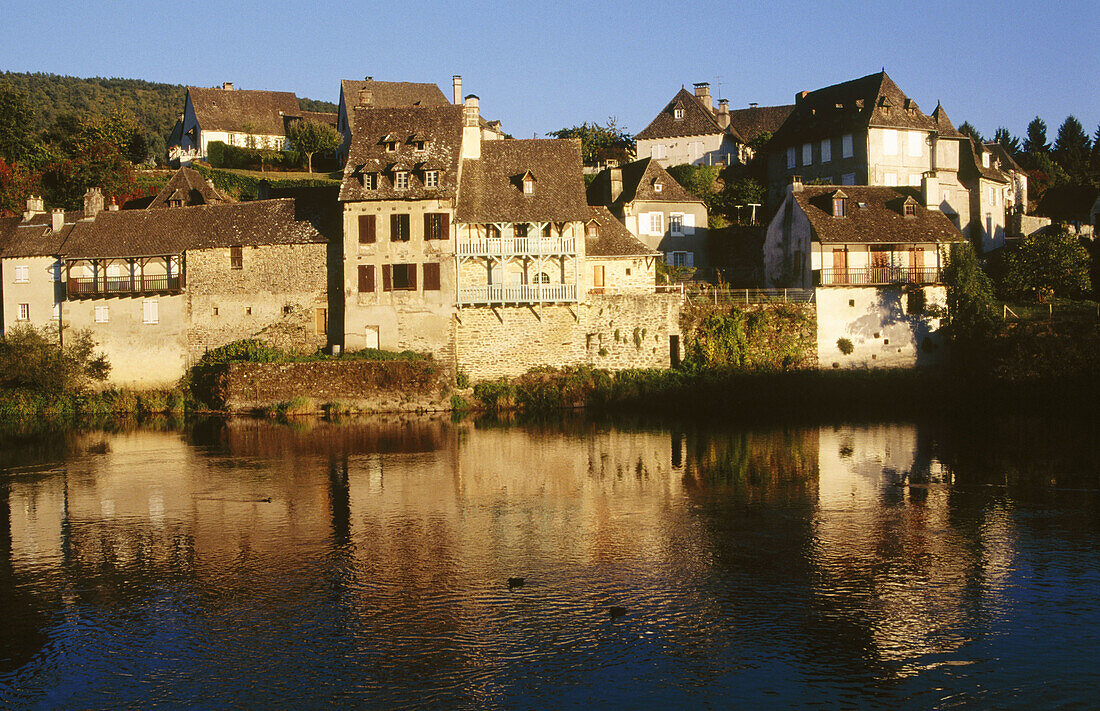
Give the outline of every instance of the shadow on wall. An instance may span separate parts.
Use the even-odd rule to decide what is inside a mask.
[[[879,340],[884,352],[894,351],[895,357],[899,348],[904,344],[913,346],[917,366],[931,365],[940,362],[942,345],[934,333],[932,319],[924,314],[926,293],[922,286],[912,291],[904,288],[879,288],[866,313],[853,320],[846,329],[849,334],[861,338],[869,345]],[[904,304],[911,299],[920,301],[919,313],[911,313],[917,305],[911,302],[909,310]]]

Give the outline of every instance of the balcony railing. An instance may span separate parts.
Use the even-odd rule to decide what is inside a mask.
[[[939,267],[887,267],[845,268],[823,268],[815,272],[817,286],[864,286],[902,284],[933,284],[941,281],[941,272]]]
[[[98,277],[70,277],[67,281],[67,293],[69,298],[105,296],[137,295],[159,293],[172,293],[181,291],[184,284],[183,276],[150,275],[152,276]]]
[[[577,302],[577,284],[511,284],[509,285],[481,285],[460,287],[458,293],[458,301],[460,305],[506,304],[511,303],[519,304]]]
[[[462,256],[478,256],[545,255],[576,254],[576,238],[552,237],[501,237],[499,238],[473,239],[459,239],[456,245],[456,253]]]

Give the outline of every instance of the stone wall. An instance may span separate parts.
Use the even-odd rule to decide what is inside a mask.
[[[910,298],[911,292],[900,287],[832,287],[816,289],[818,329],[817,343],[820,368],[871,368],[894,367],[908,368],[941,362],[944,352],[939,319],[911,312],[914,303]],[[946,305],[946,289],[942,286],[927,286],[917,289],[923,294],[924,308]],[[844,355],[837,344],[840,338],[848,339],[853,344],[853,352]]]
[[[455,337],[457,366],[474,381],[523,374],[532,368],[546,365],[558,367],[587,365],[614,370],[633,368],[668,368],[671,362],[670,335],[679,336],[679,316],[683,301],[680,294],[590,294],[585,303],[536,307],[463,308],[456,316]]]
[[[248,411],[303,397],[318,411],[327,403],[337,403],[357,410],[384,412],[450,409],[450,370],[430,361],[327,360],[323,361],[275,364],[253,363],[235,363],[228,366],[217,387],[226,410]]]

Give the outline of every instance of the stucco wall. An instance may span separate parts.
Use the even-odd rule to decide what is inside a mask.
[[[588,277],[586,281],[590,293],[592,292],[594,280],[593,276],[595,267],[603,267],[604,279],[604,293],[617,293],[632,292],[653,293],[656,282],[656,256],[646,257],[597,257],[587,256]]]
[[[664,157],[654,159],[663,167],[685,164],[707,165],[722,164],[738,164],[740,161],[737,143],[723,134],[716,134],[653,139],[644,139],[637,141],[636,153],[638,159],[653,157],[655,147],[659,145],[664,147]]]
[[[55,304],[59,303],[64,297],[64,284],[54,280],[56,259],[50,257],[25,257],[0,260],[0,291],[3,301],[2,305],[3,329],[7,330],[17,325],[30,325],[37,328],[58,324],[53,317]],[[27,282],[16,282],[17,267],[26,267]],[[19,304],[27,304],[29,320],[19,321]]]
[[[943,355],[943,339],[938,332],[941,324],[939,319],[908,313],[908,291],[899,287],[830,287],[816,289],[818,361],[821,368],[911,367],[941,362]],[[946,302],[946,291],[944,286],[922,286],[926,307],[934,305],[943,306]],[[850,340],[855,350],[849,355],[842,354],[837,343],[842,337]]]
[[[706,207],[701,203],[690,203],[643,201],[639,200],[629,204],[624,219],[624,223],[628,230],[648,247],[666,253],[677,251],[686,251],[694,254],[694,266],[701,269],[710,265],[707,252],[708,218]],[[672,235],[670,225],[670,216],[673,212],[692,216],[694,224],[693,228],[685,228],[683,235]],[[651,233],[647,214],[658,211],[663,214],[664,230],[658,234]]]

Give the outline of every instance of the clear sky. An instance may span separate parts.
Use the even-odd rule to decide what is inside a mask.
[[[707,0],[685,3],[638,0],[603,2],[425,2],[421,1],[349,2],[267,0],[263,2],[67,2],[3,0],[0,70],[133,78],[205,87],[232,80],[238,88],[287,90],[309,98],[338,101],[340,78],[436,82],[449,98],[452,74],[462,74],[464,93],[477,93],[485,117],[503,120],[505,130],[520,138],[611,116],[633,134],[644,128],[682,84],[705,81],[733,107],[793,102],[794,93],[885,70],[928,113],[940,99],[956,126],[967,119],[988,137],[1001,124],[1020,136],[1035,114],[1045,118],[1050,140],[1068,113],[1076,115],[1091,136],[1100,122],[1100,53],[1097,48],[1100,9],[1094,0],[909,2],[726,2]]]

